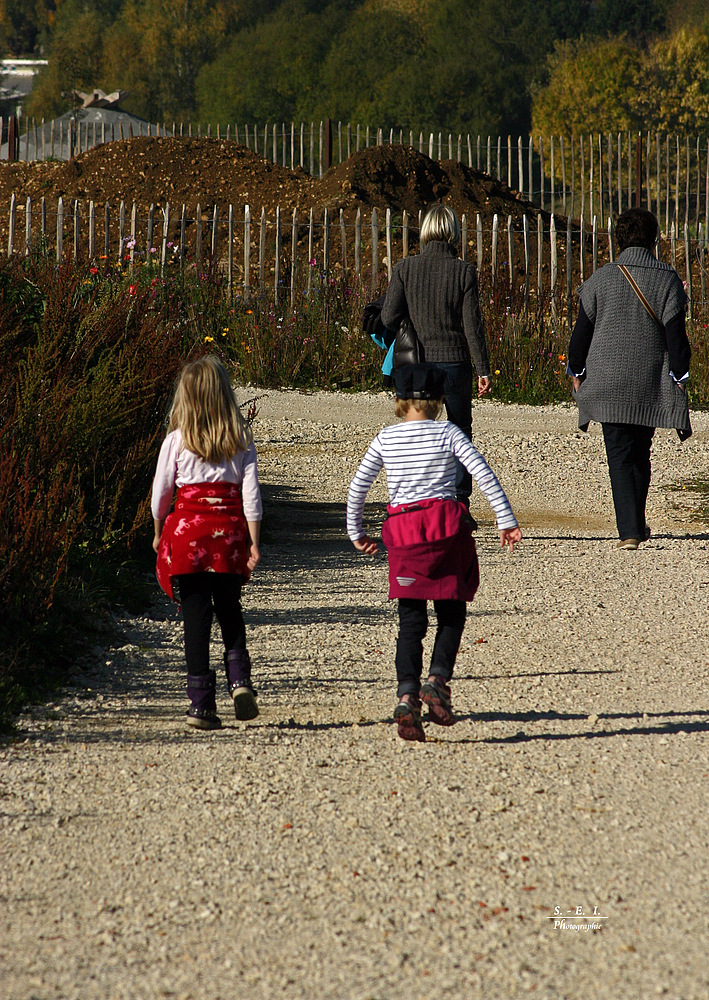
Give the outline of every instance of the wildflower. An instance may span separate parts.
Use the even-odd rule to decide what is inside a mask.
[[[248,309],[244,312],[246,312],[246,315],[252,315],[254,310]]]
[[[129,295],[133,296],[137,294],[138,288],[139,287],[135,284],[131,284],[129,287],[128,292],[129,290]]]
[[[309,260],[309,264],[311,267],[315,267],[317,264],[317,260],[316,258],[312,258]]]
[[[561,354],[558,356],[558,360],[563,362],[564,361],[566,360],[566,356],[563,354]]]
[[[157,252],[157,248],[153,247],[151,247],[150,246],[149,251],[151,254],[155,254]]]
[[[205,343],[209,343],[214,342],[214,337],[208,335],[204,337],[204,341]]]
[[[498,369],[493,373],[496,375],[500,375],[500,370]]]
[[[89,268],[91,275],[95,275],[98,274],[98,267],[93,266]]]
[[[124,262],[126,262],[130,261],[130,254],[125,254],[123,257]]]

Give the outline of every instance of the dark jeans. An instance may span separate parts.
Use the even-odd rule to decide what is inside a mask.
[[[445,406],[448,420],[460,428],[467,437],[471,440],[472,428],[472,398],[473,370],[470,362],[454,363],[435,362],[436,366],[446,371],[445,389]],[[472,477],[462,464],[456,460],[456,478],[455,483],[456,499],[464,502],[468,507],[472,489]]]
[[[225,649],[246,648],[246,635],[240,600],[243,577],[235,574],[202,572],[177,576],[178,590],[183,614],[185,655],[188,675],[207,674],[210,668],[209,651],[212,620],[215,613],[220,626]]]
[[[636,538],[640,540],[644,538],[646,524],[645,511],[651,476],[650,449],[655,428],[628,424],[602,423],[618,532],[620,539]]]
[[[405,694],[419,695],[423,663],[423,642],[428,626],[427,601],[420,599],[403,599],[398,600],[399,630],[396,649],[397,695],[400,699]],[[437,628],[429,674],[437,676],[448,682],[451,678],[465,623],[466,609],[465,601],[449,600],[433,601],[437,622]]]

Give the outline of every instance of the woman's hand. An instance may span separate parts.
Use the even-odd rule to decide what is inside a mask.
[[[578,391],[582,383],[582,379],[572,375],[572,384],[574,393]]]
[[[366,534],[359,539],[353,541],[353,545],[357,550],[366,554],[376,554],[378,550],[377,543],[370,538]]]
[[[491,376],[483,376],[478,378],[478,398],[480,398],[484,395],[490,392],[491,388]]]
[[[499,533],[501,548],[508,544],[511,553],[514,549],[514,545],[522,541],[522,533],[519,527],[509,529],[500,529]]]
[[[248,559],[246,564],[249,571],[253,571],[260,561],[260,553],[258,545],[252,542]]]

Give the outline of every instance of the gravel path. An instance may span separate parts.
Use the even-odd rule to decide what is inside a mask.
[[[253,723],[235,723],[221,687],[223,731],[205,735],[186,729],[181,629],[175,609],[160,599],[143,618],[118,620],[122,640],[79,665],[75,684],[56,703],[28,710],[18,721],[19,737],[0,746],[0,995],[11,1000],[182,998],[186,1000],[392,1000],[396,998],[592,998],[708,1000],[709,888],[708,514],[691,483],[709,467],[709,416],[695,417],[695,437],[681,447],[670,432],[657,432],[649,512],[654,538],[636,553],[615,551],[607,476],[599,433],[578,434],[574,408],[476,405],[473,437],[507,488],[526,536],[512,557],[498,549],[489,509],[477,503],[482,586],[469,614],[453,694],[462,720],[452,730],[431,730],[426,745],[399,742],[393,728],[395,609],[386,599],[386,557],[362,558],[348,544],[343,527],[346,486],[370,438],[391,416],[386,396],[288,393],[262,398],[256,430],[267,511],[264,558],[244,601],[262,713]],[[386,496],[378,483],[369,508],[370,528],[377,530]]]

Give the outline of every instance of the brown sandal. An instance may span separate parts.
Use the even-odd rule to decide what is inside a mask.
[[[424,742],[426,738],[421,721],[421,703],[416,697],[405,695],[394,710],[394,718],[398,725],[398,736],[404,740]]]
[[[421,688],[421,699],[428,707],[428,719],[435,724],[442,726],[453,726],[457,721],[452,712],[450,687],[439,677],[433,677],[426,681]]]

